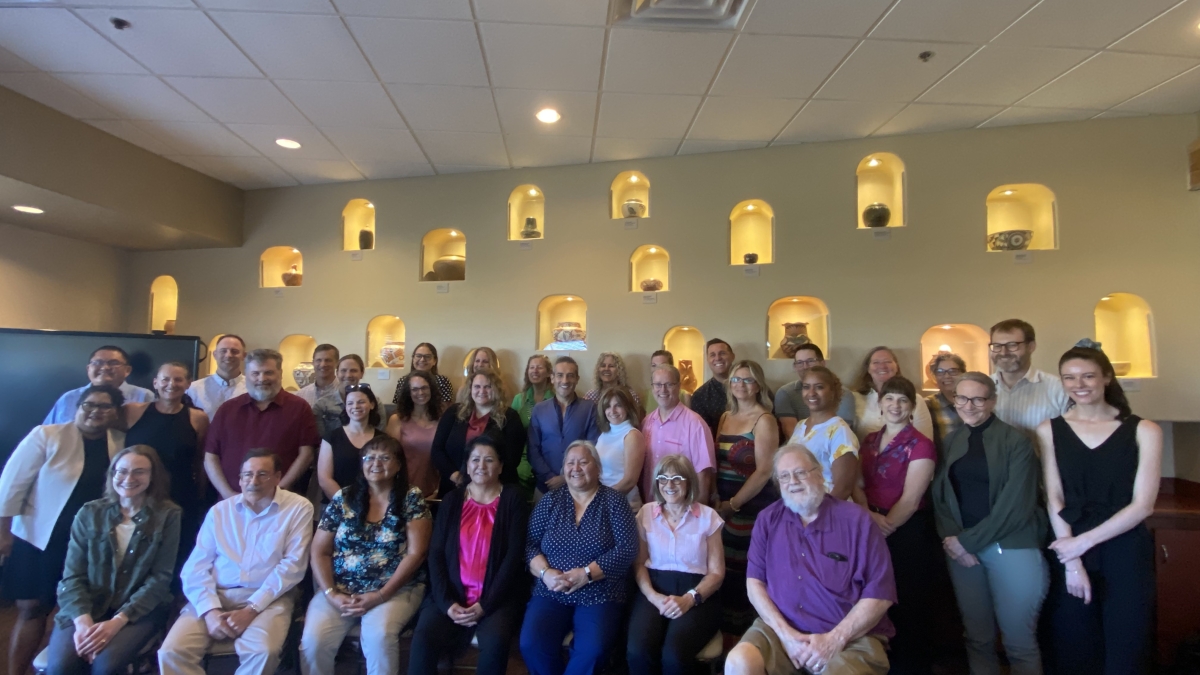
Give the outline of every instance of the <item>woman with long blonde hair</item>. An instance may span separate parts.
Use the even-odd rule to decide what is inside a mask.
[[[441,476],[440,494],[444,494],[465,483],[463,465],[466,460],[466,444],[474,438],[486,434],[492,437],[501,455],[504,467],[500,482],[515,485],[518,481],[517,469],[527,438],[526,431],[516,410],[509,407],[506,389],[498,373],[490,368],[474,372],[464,389],[467,398],[449,407],[442,415],[432,445],[432,458]]]

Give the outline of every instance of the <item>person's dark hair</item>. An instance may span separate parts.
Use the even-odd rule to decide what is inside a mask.
[[[90,385],[82,392],[77,405],[81,406],[91,394],[105,394],[109,396],[113,405],[118,409],[124,404],[125,400],[123,393],[116,387],[109,385]]]
[[[252,448],[245,453],[241,462],[240,466],[244,466],[249,460],[257,458],[271,458],[273,465],[273,470],[279,473],[282,469],[280,460],[277,454],[271,448]]]
[[[474,438],[465,445],[463,459],[460,469],[460,473],[464,478],[463,489],[470,483],[468,471],[468,465],[472,452],[479,447],[487,447],[491,449],[496,456],[499,463],[503,468],[503,457],[499,447],[500,443],[499,439],[486,432]]]
[[[123,348],[112,345],[104,345],[94,350],[89,357],[89,359],[94,358],[96,354],[102,351],[114,351],[119,353],[125,362],[126,365],[129,365],[131,360],[127,352]]]
[[[889,394],[896,394],[905,396],[915,407],[917,401],[916,396],[916,387],[912,382],[903,376],[897,375],[884,382],[880,389],[879,398],[882,402],[883,397]]]
[[[185,372],[189,380],[192,376],[190,366],[180,361],[170,361],[162,363],[158,369],[159,373],[163,367],[175,367],[182,368]]]
[[[1025,321],[1018,319],[1009,319],[999,322],[992,326],[989,332],[989,336],[994,334],[999,331],[1008,332],[1018,330],[1022,332],[1025,341],[1030,342],[1036,341],[1035,331],[1032,325]]]
[[[640,407],[635,401],[631,391],[626,387],[617,385],[608,387],[602,390],[598,397],[596,408],[596,418],[597,426],[601,432],[608,432],[611,426],[605,412],[613,398],[617,399],[626,412],[627,420],[631,422],[634,428],[640,429],[642,422]]]
[[[430,401],[425,407],[430,420],[435,421],[440,420],[443,402],[437,389],[436,377],[431,371],[417,370],[412,370],[405,378],[400,388],[396,411],[401,421],[406,422],[412,418],[416,405],[412,397],[411,388],[412,378],[417,377],[425,381],[430,388]]]
[[[809,342],[800,346],[796,350],[797,355],[801,351],[811,351],[815,353],[817,359],[824,361],[825,357],[820,347],[814,343]]]
[[[371,388],[369,384],[363,383],[355,385],[348,385],[344,391],[347,397],[352,393],[360,393],[366,396],[369,402],[374,406],[369,413],[367,422],[370,427],[378,427],[382,417],[380,410],[381,405]],[[339,417],[343,425],[347,425],[351,422],[348,412],[343,404],[343,410]]]
[[[363,359],[359,355],[355,354],[349,354],[340,357],[338,361],[339,366],[342,361],[349,360],[353,360],[357,364],[361,371],[365,372],[366,368]]]
[[[399,515],[403,513],[405,496],[409,490],[407,464],[405,455],[398,441],[390,436],[382,435],[373,438],[361,448],[360,457],[364,457],[373,451],[382,451],[392,454],[398,461],[399,467],[393,479],[390,501],[388,511]],[[369,509],[370,493],[369,487],[360,461],[360,469],[354,483],[343,489],[343,501],[355,510],[360,526],[365,526]],[[401,517],[396,519],[396,534],[401,534],[406,525],[404,519]],[[386,520],[387,513],[383,516]]]
[[[119,498],[113,486],[117,462],[127,455],[139,455],[147,458],[151,465],[151,479],[146,491],[146,501],[150,506],[155,507],[170,504],[170,476],[156,450],[152,446],[139,444],[119,450],[111,460],[103,498],[111,503],[119,503]]]
[[[967,372],[967,366],[963,358],[956,354],[948,352],[942,352],[935,356],[930,365],[931,376],[933,370],[936,370],[937,366],[943,361],[948,360],[952,361],[958,368],[964,372]]]
[[[801,390],[804,381],[811,377],[815,377],[824,381],[830,388],[835,396],[834,405],[835,408],[841,401],[845,393],[843,385],[836,373],[824,366],[814,366],[805,370],[800,382],[801,386]]]
[[[579,369],[578,364],[576,360],[569,356],[564,355],[557,358],[554,362],[554,366],[556,366],[563,363],[567,363],[575,366],[578,375]]]
[[[1070,360],[1084,360],[1095,364],[1100,367],[1103,376],[1109,378],[1109,383],[1105,386],[1104,395],[1105,402],[1118,409],[1118,419],[1123,421],[1133,414],[1129,403],[1109,358],[1102,350],[1092,348],[1076,346],[1065,352],[1059,360],[1058,366],[1060,377],[1063,366]],[[1073,398],[1068,407],[1074,407],[1075,403]]]
[[[712,338],[706,342],[705,347],[705,352],[706,356],[709,348],[715,344],[724,344],[732,353],[732,346],[726,341],[720,338]]]
[[[651,354],[651,360],[659,356],[666,356],[668,360],[667,363],[673,365],[675,363],[673,354],[669,351],[664,349],[660,349],[655,351]]]
[[[422,347],[427,348],[431,353],[435,361],[434,365],[426,370],[433,375],[435,380],[438,375],[438,370],[437,363],[439,359],[438,353],[436,348],[433,344],[426,342],[421,342],[414,348],[413,353]],[[410,374],[422,371],[413,370],[416,365],[410,366]],[[434,390],[434,397],[440,399],[440,395]],[[436,387],[436,380],[431,382],[431,387]]]
[[[240,336],[235,334],[222,334],[216,342],[218,346],[221,341],[227,339],[235,339],[241,343],[243,352],[247,351],[246,350],[246,343],[244,339]]]
[[[900,368],[899,360],[894,351],[885,346],[877,346],[869,351],[863,360],[858,371],[855,376],[852,389],[858,393],[866,395],[873,390],[874,384],[869,371],[871,361],[874,355],[881,351],[886,351],[891,356],[897,367],[897,375],[902,374]]]
[[[314,360],[317,354],[321,352],[331,351],[335,354],[335,358],[340,359],[340,351],[336,346],[326,343],[321,343],[313,351],[313,356]]]

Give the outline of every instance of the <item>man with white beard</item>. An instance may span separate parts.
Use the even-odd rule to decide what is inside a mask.
[[[309,474],[315,451],[320,441],[311,407],[303,399],[282,389],[282,355],[274,349],[256,349],[247,355],[245,365],[246,393],[230,399],[220,406],[210,425],[205,446],[205,469],[210,481],[224,500],[238,493],[231,486],[239,485],[239,475],[243,458],[251,449],[269,449],[279,460],[282,477],[278,487],[302,493],[307,489],[307,482],[301,479]]]
[[[889,552],[884,537],[861,506],[827,496],[820,463],[804,445],[787,444],[775,454],[773,476],[781,491],[782,499],[763,510],[756,519],[748,554],[747,593],[759,616],[727,657],[725,675],[791,675],[799,673],[820,673],[830,675],[885,675],[890,669],[885,647],[895,631],[885,613],[897,599]]]

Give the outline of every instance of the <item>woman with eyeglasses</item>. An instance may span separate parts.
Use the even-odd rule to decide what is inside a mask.
[[[885,425],[879,403],[879,391],[885,381],[902,374],[897,357],[891,349],[885,346],[879,346],[871,350],[864,359],[854,380],[853,393],[856,400],[856,420],[854,429],[860,441],[867,435],[880,429]],[[913,423],[917,431],[932,439],[934,435],[931,417],[924,399],[919,397],[914,406],[913,415]]]
[[[363,449],[369,441],[386,434],[378,428],[380,415],[377,409],[378,402],[369,385],[357,384],[348,387],[341,419],[342,425],[327,434],[321,444],[317,461],[317,472],[318,482],[327,503],[342,488],[353,484],[362,471],[361,462]]]
[[[438,372],[438,353],[436,347],[430,343],[422,342],[413,350],[410,360],[411,364],[410,374],[417,371],[429,372],[436,381],[436,395],[443,407],[454,401],[454,390],[450,380]],[[405,375],[398,380],[394,397],[393,404],[399,407],[401,390],[405,381],[409,375]]]
[[[426,580],[422,568],[428,553],[433,521],[420,489],[408,484],[404,455],[399,443],[393,438],[382,436],[372,439],[363,447],[359,473],[353,482],[336,493],[325,508],[312,541],[311,566],[317,592],[308,606],[299,650],[301,675],[323,675],[334,672],[335,657],[346,635],[356,623],[361,625],[360,643],[368,672],[372,675],[389,675],[399,672],[399,637],[401,630],[419,608],[425,593]]]
[[[770,480],[774,453],[779,447],[779,425],[773,414],[773,401],[765,383],[765,377],[759,363],[743,359],[732,366],[728,389],[728,411],[720,417],[716,439],[716,459],[717,511],[725,524],[723,532],[726,592],[723,604],[722,629],[731,634],[741,634],[750,626],[756,615],[746,593],[747,556],[751,534],[758,513],[776,500],[780,495]]]
[[[400,442],[406,458],[410,484],[420,487],[427,499],[436,497],[440,484],[440,476],[432,460],[432,444],[442,412],[442,401],[433,391],[435,377],[427,371],[413,371],[405,379],[398,391],[399,402],[395,412],[390,416],[387,426],[387,434]]]
[[[484,434],[491,436],[503,459],[502,483],[516,484],[521,451],[526,445],[527,435],[517,412],[508,406],[503,381],[495,371],[485,369],[474,372],[465,390],[469,393],[465,401],[451,405],[441,417],[432,443],[432,459],[441,476],[440,495],[445,495],[468,481],[461,471],[466,458],[466,443]]]
[[[41,645],[46,626],[46,618],[56,602],[57,588],[62,576],[74,518],[84,504],[103,496],[110,460],[124,445],[125,434],[117,429],[123,395],[114,385],[91,385],[82,392],[73,422],[37,426],[15,447],[0,475],[0,556],[8,556],[2,571],[2,597],[16,602],[17,615],[9,641],[7,673],[25,673]]]
[[[554,398],[553,375],[553,364],[545,354],[535,354],[527,360],[524,376],[523,388],[513,399],[512,408],[518,412],[524,428],[528,430],[531,421],[533,407],[542,401]],[[522,449],[522,457],[518,469],[519,484],[528,501],[532,501],[536,485],[536,478],[528,457],[528,446]]]
[[[966,372],[965,362],[960,356],[946,351],[937,355],[930,367],[930,372],[938,388],[938,392],[924,398],[932,418],[934,435],[932,439],[940,457],[944,457],[944,440],[962,425],[962,421],[958,414],[953,402],[955,398],[955,388],[959,377]]]
[[[848,500],[852,498],[860,475],[858,462],[859,448],[858,438],[846,422],[836,415],[844,392],[841,382],[837,375],[824,366],[814,366],[806,370],[800,381],[801,392],[809,411],[809,417],[798,422],[788,443],[804,445],[820,462],[827,492],[837,499]]]
[[[181,532],[181,509],[169,499],[168,472],[153,447],[135,444],[118,452],[111,464],[104,497],[84,505],[75,516],[61,584],[57,596],[59,608],[48,649],[47,675],[71,673],[124,673],[145,645],[161,631],[168,620],[172,602],[171,587]]]
[[[681,455],[666,455],[654,469],[653,501],[642,507],[636,518],[640,547],[634,567],[637,584],[641,592],[635,599],[630,622],[627,659],[631,675],[688,675],[697,671],[696,656],[721,627],[721,604],[716,595],[725,577],[725,549],[721,535],[723,521],[714,509],[696,502],[697,475],[689,460]]]
[[[995,417],[996,384],[988,375],[974,371],[963,374],[956,385],[955,406],[965,425],[946,438],[946,457],[936,474],[931,493],[938,535],[949,563],[950,576],[964,624],[970,669],[973,674],[1001,672],[994,643],[998,624],[1012,675],[1040,675],[1043,667],[1035,628],[1049,582],[1047,563],[1040,550],[1047,530],[1045,512],[1038,508],[1039,462],[1029,437]]]

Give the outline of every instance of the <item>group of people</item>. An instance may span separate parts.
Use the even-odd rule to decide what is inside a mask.
[[[304,615],[298,662],[302,675],[330,673],[341,644],[355,625],[369,674],[398,673],[401,629],[415,625],[409,672],[428,675],[475,640],[482,674],[505,673],[514,640],[532,675],[591,675],[621,653],[632,675],[693,673],[705,645],[727,636],[726,672],[735,675],[930,673],[934,620],[952,591],[959,608],[972,675],[998,675],[997,633],[1013,675],[1042,673],[1137,673],[1144,662],[1154,589],[1151,536],[1144,525],[1157,495],[1163,438],[1157,425],[1133,415],[1107,355],[1088,340],[1063,353],[1055,375],[1032,368],[1035,329],[1023,320],[1006,320],[991,328],[991,375],[968,371],[961,356],[940,352],[927,367],[938,391],[924,398],[886,346],[869,351],[854,379],[844,386],[816,344],[800,345],[793,358],[797,379],[772,392],[758,363],[742,359],[720,338],[705,345],[712,378],[687,395],[670,351],[653,352],[650,393],[634,392],[620,354],[600,354],[589,391],[579,396],[580,368],[571,357],[530,356],[520,390],[510,397],[494,350],[475,348],[459,392],[438,370],[437,348],[422,342],[397,385],[391,415],[366,382],[362,358],[321,344],[313,354],[315,381],[293,394],[283,390],[281,354],[225,334],[213,350],[217,373],[194,381],[185,363],[162,364],[149,391],[129,384],[129,357],[118,346],[99,347],[86,365],[90,385],[66,393],[12,453],[0,477],[0,554],[6,555],[1,591],[18,605],[7,672],[24,674],[43,641],[47,615],[58,605],[48,650],[48,673],[121,673],[156,639],[161,673],[196,673],[214,642],[232,641],[243,675],[275,672],[293,618]]]

